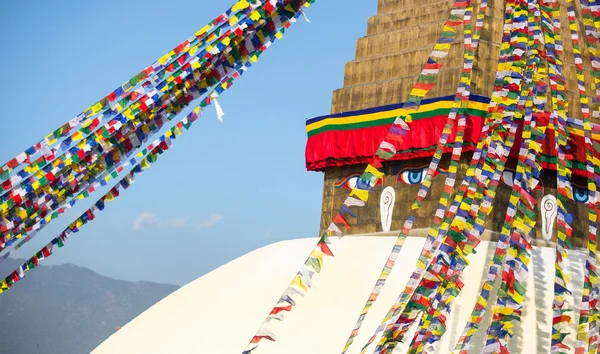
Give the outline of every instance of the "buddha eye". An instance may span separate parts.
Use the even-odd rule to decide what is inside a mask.
[[[359,173],[354,173],[344,178],[337,180],[334,184],[335,188],[339,189],[340,188],[345,188],[349,190],[353,190],[356,187],[361,175],[363,175]],[[379,186],[383,184],[383,179],[379,178],[375,183],[373,187]]]
[[[349,190],[351,190],[355,188],[360,175],[352,175],[347,177],[336,182],[335,183],[335,188],[345,188]]]
[[[398,180],[408,185],[418,185],[422,183],[426,176],[427,168],[418,169],[408,170],[402,171],[398,176]]]
[[[589,197],[588,194],[588,190],[585,188],[578,187],[573,185],[573,197],[576,202],[583,203],[587,203]]]

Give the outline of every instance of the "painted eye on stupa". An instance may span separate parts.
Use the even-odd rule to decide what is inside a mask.
[[[423,168],[419,169],[414,169],[402,171],[398,176],[398,180],[408,185],[420,185],[424,180],[427,173],[427,168]]]
[[[337,181],[335,183],[335,188],[339,189],[340,188],[345,188],[349,190],[351,190],[355,188],[361,175],[361,174],[356,173],[358,174],[353,174]],[[383,180],[379,179],[375,184],[375,186],[381,185]]]
[[[573,185],[573,198],[576,202],[583,203],[587,203],[589,196],[588,197],[588,192],[586,188],[576,187],[578,186]]]
[[[357,175],[352,175],[345,178],[339,180],[335,182],[335,188],[345,188],[349,190],[352,190],[356,185],[358,179],[360,175],[356,174]]]
[[[515,173],[514,171],[504,171],[500,178],[502,182],[508,186],[508,187],[512,187],[514,183]],[[532,190],[537,190],[541,189],[541,185],[539,180],[535,178],[533,178],[533,186]]]

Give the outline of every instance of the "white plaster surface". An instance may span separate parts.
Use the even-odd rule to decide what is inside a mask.
[[[188,284],[159,302],[126,325],[94,350],[93,354],[142,353],[241,353],[285,289],[316,243],[317,239],[300,239],[276,243],[249,253]],[[276,343],[264,341],[252,354],[323,354],[340,353],[395,241],[395,237],[352,237],[341,238],[332,248],[336,257],[326,257],[323,271],[315,277],[314,285],[306,297],[296,297],[297,304],[282,322],[270,327],[277,337]],[[516,325],[516,334],[511,343],[511,353],[549,353],[552,316],[551,306],[554,274],[554,248],[536,247],[533,252],[533,260],[527,285],[526,305],[522,324]],[[463,275],[464,287],[447,322],[449,330],[436,348],[436,353],[449,353],[458,339],[474,305],[496,245],[483,240]],[[348,353],[358,353],[403,288],[415,265],[416,260],[424,242],[424,238],[408,237],[393,271],[378,300],[371,309],[355,342]],[[571,251],[567,267],[574,276],[570,288],[578,289],[570,300],[571,307],[580,301],[584,265],[584,251]],[[474,339],[471,352],[480,353],[485,334],[481,329]],[[490,318],[486,316],[481,327],[486,327]],[[574,344],[572,334],[566,344]],[[396,352],[404,352],[401,347]]]

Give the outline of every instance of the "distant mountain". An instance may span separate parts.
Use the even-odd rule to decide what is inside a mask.
[[[70,264],[55,266],[40,266],[34,270],[26,273],[26,277],[9,291],[0,296],[0,339],[0,354],[78,354],[89,353],[103,341],[115,332],[117,326],[123,326],[145,310],[177,289],[179,286],[146,282],[131,282],[112,279],[98,274],[88,269]],[[24,262],[9,258],[2,263],[0,270],[3,276]]]

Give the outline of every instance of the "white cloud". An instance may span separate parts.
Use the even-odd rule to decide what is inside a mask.
[[[212,213],[209,217],[208,219],[201,221],[197,224],[197,230],[199,231],[210,228],[214,227],[217,224],[224,218],[222,215],[218,214]]]
[[[136,218],[133,225],[133,230],[136,232],[146,229],[156,228],[173,229],[182,229],[188,227],[196,227],[196,230],[199,231],[213,227],[223,219],[222,215],[214,213],[210,214],[208,218],[197,223],[192,222],[192,218],[188,216],[179,216],[168,218],[164,220],[154,213],[145,212],[139,214]]]
[[[165,226],[172,228],[182,228],[189,225],[190,217],[185,216],[182,216],[178,217],[174,217],[169,219],[165,222]]]
[[[160,220],[158,216],[152,213],[142,213],[137,216],[133,226],[133,230],[137,232],[145,228],[158,227],[160,226]]]

